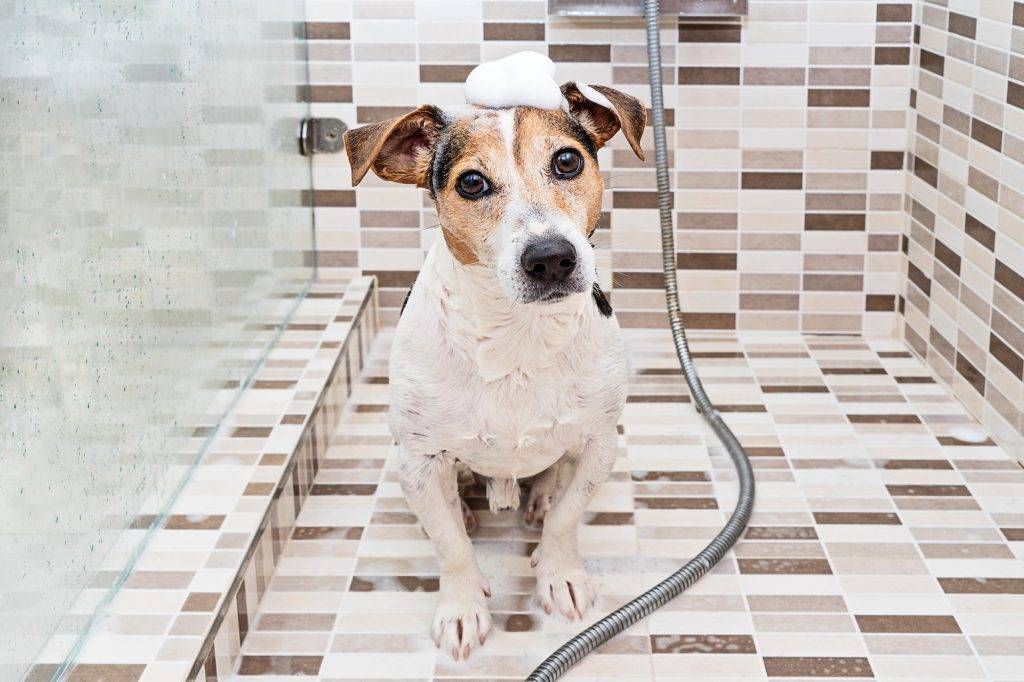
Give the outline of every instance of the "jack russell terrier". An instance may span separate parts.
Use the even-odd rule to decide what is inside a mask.
[[[435,643],[458,660],[483,643],[492,626],[487,601],[492,591],[477,565],[468,532],[477,522],[459,494],[457,463],[485,479],[491,511],[519,507],[519,480],[533,477],[524,513],[526,523],[543,523],[542,535],[531,562],[536,572],[536,594],[544,611],[579,619],[596,598],[578,550],[577,527],[586,506],[609,473],[616,457],[617,423],[626,401],[626,356],[618,325],[596,281],[595,253],[589,241],[600,219],[603,185],[596,152],[620,129],[638,158],[647,114],[640,101],[610,87],[563,84],[560,108],[465,106],[443,108],[427,105],[396,118],[351,130],[344,135],[354,185],[371,169],[380,179],[424,187],[435,203],[442,235],[427,255],[395,331],[390,360],[390,427],[399,447],[399,477],[405,497],[435,547],[440,571],[439,601],[431,630]]]

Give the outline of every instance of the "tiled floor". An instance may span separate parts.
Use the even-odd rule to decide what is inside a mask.
[[[839,337],[694,335],[692,345],[709,392],[754,458],[759,486],[755,517],[743,542],[715,570],[684,595],[576,667],[570,679],[759,679],[763,678],[1024,679],[1024,471],[992,442],[966,443],[977,425],[898,341]],[[477,555],[495,593],[490,601],[497,632],[464,664],[436,651],[426,632],[436,600],[437,577],[432,548],[401,498],[386,423],[386,336],[381,342],[338,432],[261,608],[244,643],[241,676],[305,673],[325,679],[519,679],[579,626],[548,618],[530,600],[533,579],[528,558],[539,533],[524,526],[516,513],[478,512]],[[620,459],[581,527],[581,549],[601,595],[592,620],[674,570],[717,531],[733,504],[736,488],[732,466],[689,403],[666,330],[627,333],[635,370],[620,433]]]

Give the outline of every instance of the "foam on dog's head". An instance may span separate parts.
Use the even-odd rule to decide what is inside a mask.
[[[522,51],[494,61],[482,63],[471,71],[465,83],[465,97],[468,104],[494,108],[525,106],[551,110],[564,108],[565,100],[555,78],[555,64],[546,56],[536,52]]]

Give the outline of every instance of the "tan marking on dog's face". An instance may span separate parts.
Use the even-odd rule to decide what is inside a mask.
[[[563,112],[523,108],[493,110],[480,108],[470,110],[447,127],[437,153],[443,154],[446,145],[459,152],[451,161],[444,186],[434,188],[434,197],[444,237],[452,253],[463,264],[493,264],[513,231],[537,235],[557,224],[564,230],[568,224],[585,240],[597,225],[600,216],[603,183],[596,159],[581,139],[586,133]],[[583,170],[570,180],[557,177],[552,173],[552,157],[562,149],[573,149],[583,157]],[[482,174],[491,186],[490,193],[475,199],[463,198],[456,189],[460,177],[469,170]]]

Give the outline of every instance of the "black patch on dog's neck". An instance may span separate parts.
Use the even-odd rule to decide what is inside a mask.
[[[599,284],[593,283],[592,295],[599,311],[603,317],[611,317],[613,313],[613,309],[610,303],[606,297]]]

